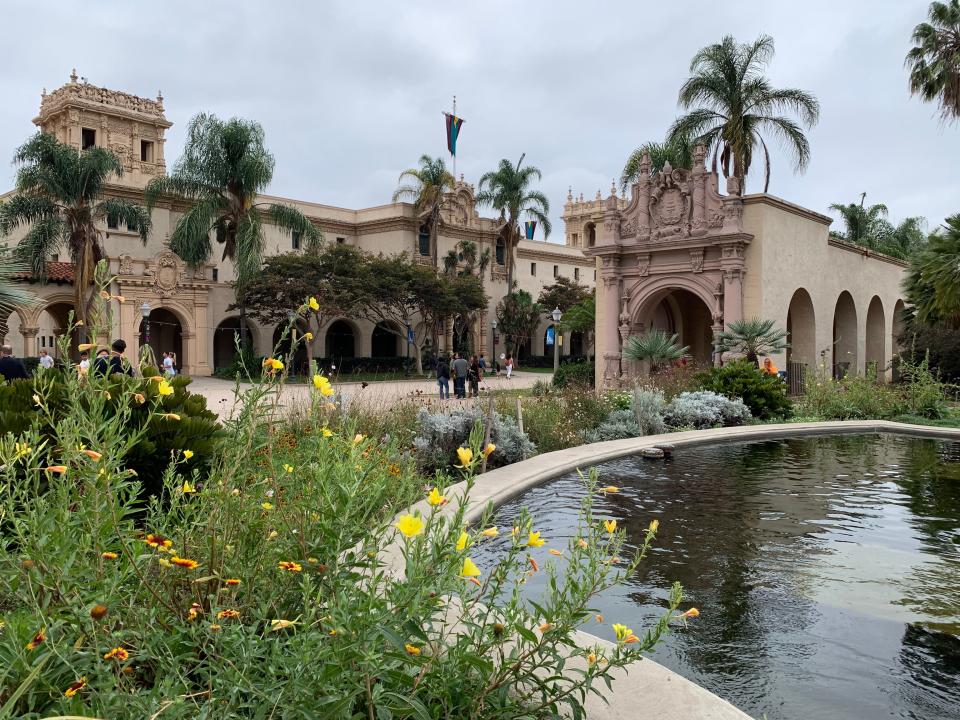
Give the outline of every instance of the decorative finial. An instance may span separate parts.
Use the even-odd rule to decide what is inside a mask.
[[[611,188],[610,195],[615,198],[617,194],[616,190],[616,186],[615,179],[612,179],[611,184]]]
[[[584,195],[581,191],[579,199],[580,202],[584,202]]]
[[[462,172],[460,175],[460,183],[463,184],[464,182],[464,175]]]
[[[157,102],[162,104],[163,100],[162,90],[158,90],[157,98]]]
[[[568,202],[573,202],[572,185],[569,186],[568,187],[568,194],[567,198]]]
[[[706,146],[702,143],[698,143],[694,149],[694,159],[695,167],[699,167],[704,166],[705,159],[706,155]]]
[[[75,68],[73,68],[71,73],[70,78],[71,83],[77,83],[78,77],[77,73]]]
[[[651,164],[651,159],[649,153],[644,152],[642,156],[640,166],[640,170],[641,176],[649,175]]]
[[[596,200],[598,200],[598,201],[602,199],[602,193],[600,189],[598,189],[596,195]]]
[[[42,97],[45,97],[47,93],[45,86],[42,90],[42,94],[41,92]]]

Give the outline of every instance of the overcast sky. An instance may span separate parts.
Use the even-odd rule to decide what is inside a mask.
[[[913,26],[926,18],[927,0],[808,0],[804,2],[569,2],[565,0],[457,2],[228,2],[167,0],[161,3],[3,0],[0,13],[6,31],[0,47],[0,159],[6,159],[32,133],[41,93],[66,83],[72,67],[94,84],[153,98],[162,89],[170,128],[166,150],[168,169],[181,152],[185,125],[200,110],[262,122],[277,167],[270,193],[350,208],[388,203],[401,169],[415,165],[420,154],[446,155],[442,110],[449,110],[454,93],[463,119],[457,168],[472,183],[504,157],[516,160],[522,153],[544,172],[542,188],[550,199],[555,241],[563,242],[561,214],[569,186],[591,198],[601,188],[605,196],[631,150],[643,141],[660,139],[678,112],[676,97],[696,50],[729,34],[744,42],[766,33],[776,40],[776,55],[767,72],[774,86],[803,88],[820,98],[821,123],[809,133],[813,159],[805,175],[794,175],[789,158],[774,150],[770,193],[824,213],[831,202],[855,202],[864,191],[868,202],[887,203],[893,220],[921,214],[934,226],[960,209],[960,124],[942,126],[935,107],[910,97],[903,62]],[[0,163],[0,188],[12,186],[14,168]],[[762,171],[758,168],[747,191],[762,190]]]

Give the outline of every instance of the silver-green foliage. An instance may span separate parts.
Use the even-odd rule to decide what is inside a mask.
[[[722,426],[742,425],[751,419],[750,409],[741,400],[731,400],[722,395],[708,391],[698,391],[681,393],[671,401],[664,411],[664,419],[668,426],[675,428],[686,427],[701,429]]]
[[[607,418],[595,429],[586,431],[584,435],[585,441],[589,443],[599,442],[637,437],[644,434],[634,415],[633,411],[617,409],[611,412]]]
[[[484,412],[476,408],[460,408],[450,413],[431,413],[425,408],[418,413],[418,432],[413,442],[415,459],[422,471],[447,470],[457,462],[457,448],[466,446],[471,431],[477,422],[485,422]],[[494,412],[490,439],[497,447],[488,460],[488,466],[496,467],[520,461],[536,453],[536,447],[520,429],[513,418]]]
[[[632,411],[643,436],[662,433],[666,431],[666,426],[663,415],[664,410],[666,405],[663,392],[658,389],[639,386],[634,389],[632,396]]]

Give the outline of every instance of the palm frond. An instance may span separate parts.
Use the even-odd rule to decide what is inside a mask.
[[[192,267],[200,266],[209,259],[212,251],[210,234],[220,222],[222,212],[221,197],[209,197],[191,206],[180,219],[170,236],[170,249]]]
[[[640,337],[635,336],[628,338],[623,348],[623,358],[632,361],[648,361],[653,370],[667,363],[681,360],[689,355],[689,347],[681,345],[677,335],[668,333],[662,330],[653,328]]]
[[[113,223],[124,226],[138,232],[141,240],[146,245],[152,224],[150,212],[144,207],[120,198],[113,198],[100,202],[94,209],[93,216],[98,219],[104,218]]]
[[[29,266],[32,276],[42,282],[46,281],[47,262],[50,256],[69,243],[69,230],[65,223],[58,216],[43,218],[32,223],[28,231],[20,241],[14,251],[15,258]]]
[[[268,209],[269,216],[278,229],[288,234],[295,232],[301,233],[306,251],[314,251],[323,239],[323,234],[319,227],[313,223],[299,210],[290,206],[278,204],[271,204]]]
[[[18,282],[18,276],[32,270],[29,264],[12,256],[7,247],[3,246],[0,249],[0,317],[6,317],[18,308],[32,305],[37,302],[36,297]]]

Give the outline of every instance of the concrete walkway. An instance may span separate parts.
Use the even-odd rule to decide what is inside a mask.
[[[334,383],[334,387],[347,403],[362,403],[370,407],[387,407],[404,399],[435,403],[439,402],[438,385],[434,380],[412,380],[408,381],[385,381],[371,382],[365,387],[360,383]],[[208,407],[224,419],[231,417],[236,411],[234,382],[211,377],[194,378],[189,388],[191,392],[202,394],[207,398]],[[510,389],[530,389],[538,380],[549,383],[552,379],[552,373],[525,372],[517,371],[509,381],[503,374],[499,376],[488,376],[480,383],[481,397],[488,391]],[[312,386],[304,383],[292,383],[284,386],[279,400],[282,405],[289,409],[308,404]],[[249,389],[249,384],[241,383],[241,391]]]

